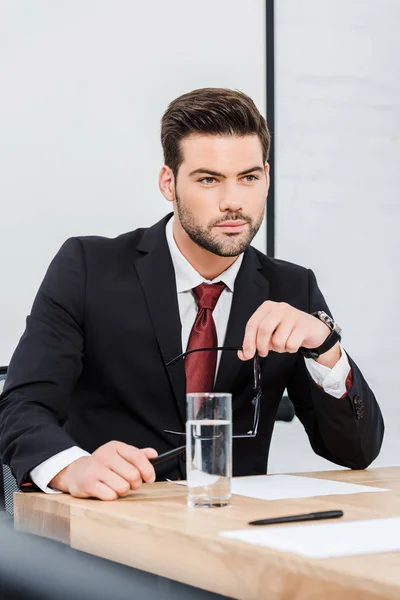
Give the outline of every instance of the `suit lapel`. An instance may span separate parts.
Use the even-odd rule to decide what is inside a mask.
[[[152,322],[164,363],[167,363],[182,352],[181,339],[181,327],[174,269],[165,234],[165,227],[168,219],[173,215],[169,215],[147,230],[137,248],[140,254],[133,262],[143,289]],[[245,253],[242,264],[236,279],[232,303],[224,346],[241,346],[243,342],[245,327],[249,318],[262,303],[269,298],[269,282],[261,272],[261,266],[254,249],[250,247]],[[235,380],[243,364],[234,352],[222,352],[214,390],[220,392],[231,391]],[[186,383],[184,361],[180,360],[167,371],[183,423],[186,418]]]
[[[165,228],[167,222],[171,215],[147,230],[137,249],[142,253],[133,263],[139,277],[164,363],[170,361],[182,352],[181,341],[181,329],[174,268],[166,239]],[[183,423],[186,418],[186,406],[185,391],[186,383],[184,367],[184,361],[181,360],[171,367],[167,367],[167,371]]]
[[[269,291],[269,281],[261,274],[261,266],[254,249],[250,247],[245,253],[242,264],[236,279],[235,284],[232,303],[224,346],[242,346],[246,324],[251,316],[264,301],[268,299]],[[215,392],[226,392],[231,391],[235,380],[244,363],[238,358],[236,352],[222,352],[221,359],[215,385]]]

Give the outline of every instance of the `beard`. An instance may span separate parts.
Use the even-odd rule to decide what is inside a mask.
[[[254,219],[241,211],[224,213],[224,217],[210,223],[206,226],[203,226],[198,223],[194,214],[186,207],[183,204],[176,192],[176,203],[177,211],[180,221],[182,227],[187,234],[197,245],[214,254],[223,257],[233,257],[238,255],[247,250],[260,227],[264,216],[264,208],[258,218]],[[242,232],[238,233],[226,233],[218,236],[213,232],[213,228],[226,222],[237,220],[245,221],[247,225],[246,229]]]

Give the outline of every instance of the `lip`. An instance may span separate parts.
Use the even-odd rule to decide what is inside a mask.
[[[243,231],[247,224],[247,222],[243,221],[227,221],[223,223],[220,223],[222,224],[215,226],[219,229],[225,232],[230,233],[238,233],[242,231]]]

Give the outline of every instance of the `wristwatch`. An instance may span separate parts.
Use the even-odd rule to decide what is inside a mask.
[[[341,341],[341,333],[342,331],[338,324],[326,313],[323,311],[317,311],[311,314],[322,321],[328,326],[331,331],[327,338],[319,347],[311,349],[306,348],[302,347],[300,349],[303,353],[305,357],[315,359],[329,350],[333,347],[336,343]]]

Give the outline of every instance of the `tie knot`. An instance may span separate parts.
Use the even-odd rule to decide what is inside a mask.
[[[220,296],[222,292],[226,286],[223,282],[219,282],[215,284],[201,284],[194,288],[193,289],[198,307],[200,309],[209,309],[213,311]]]

